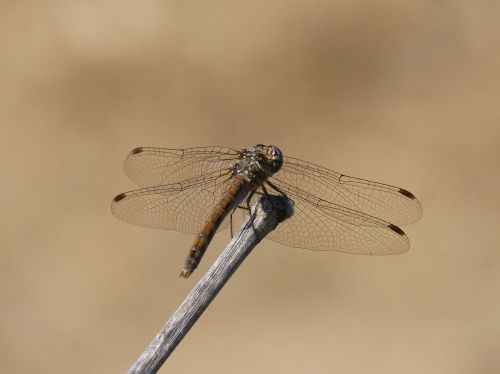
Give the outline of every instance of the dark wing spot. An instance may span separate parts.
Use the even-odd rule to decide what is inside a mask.
[[[403,230],[396,226],[392,224],[389,224],[388,227],[395,232],[401,236],[405,236],[405,232],[404,234]]]
[[[411,199],[416,199],[416,197],[410,192],[404,189],[401,189],[400,187],[399,192],[400,193],[405,196]]]
[[[132,155],[135,155],[143,152],[143,147],[138,147],[134,149],[131,152]]]
[[[116,203],[122,200],[126,197],[126,193],[122,193],[118,195],[113,199],[114,204],[115,203]]]

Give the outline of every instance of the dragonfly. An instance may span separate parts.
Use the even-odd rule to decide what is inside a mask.
[[[223,230],[232,225],[233,215],[238,209],[251,218],[251,207],[261,195],[283,195],[292,203],[294,212],[292,217],[279,224],[266,238],[284,245],[318,251],[336,251],[354,254],[381,255],[392,255],[406,252],[411,244],[400,226],[415,222],[422,217],[422,207],[416,197],[406,189],[346,175],[300,159],[283,155],[277,146],[258,144],[245,149],[238,149],[216,146],[175,149],[148,147],[134,148],[126,158],[124,167],[127,176],[141,188],[119,194],[113,199],[111,207],[112,213],[121,220],[144,227],[171,230],[197,235],[180,275],[186,278],[196,269],[216,232]]]

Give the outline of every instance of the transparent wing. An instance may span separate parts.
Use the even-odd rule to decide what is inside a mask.
[[[112,203],[111,210],[116,217],[124,221],[145,227],[180,231],[185,233],[194,234],[198,233],[230,182],[230,173],[213,172],[212,173],[178,183],[149,187],[123,193],[115,197]],[[229,220],[227,216],[218,230],[222,230],[227,227]]]
[[[294,215],[289,219],[284,221],[274,230],[266,238],[285,245],[313,250],[336,251],[357,254],[365,254],[382,255],[397,254],[405,252],[409,249],[409,240],[401,229],[392,224],[374,217],[328,202],[324,201],[304,192],[294,192],[286,191],[287,195],[294,203]]]
[[[276,185],[286,193],[299,197],[305,194],[309,194],[323,201],[331,203],[339,209],[344,208],[363,213],[397,225],[405,225],[418,220],[422,215],[422,209],[420,204],[413,194],[401,188],[345,175],[305,161],[289,157],[284,157],[284,163],[280,171],[268,180]]]
[[[227,171],[233,164],[238,155],[238,151],[228,148],[212,146],[213,147],[201,147],[182,149],[172,149],[148,147],[142,147],[136,148],[130,152],[125,161],[124,167],[127,174],[133,182],[142,187],[147,187],[171,184],[219,171]]]

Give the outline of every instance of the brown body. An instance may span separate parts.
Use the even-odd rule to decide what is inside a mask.
[[[243,176],[237,174],[233,179],[210,215],[201,231],[198,235],[185,262],[184,268],[182,270],[180,276],[187,278],[195,270],[217,230],[227,215],[231,213],[245,198],[252,190],[252,183]]]
[[[232,214],[233,210],[239,206],[245,199],[248,195],[258,189],[267,179],[271,175],[281,167],[282,161],[281,152],[275,147],[269,146],[258,145],[247,150],[242,150],[239,161],[233,166],[233,175],[232,180],[221,197],[194,243],[186,260],[180,276],[187,278],[195,270],[204,254],[213,237],[221,224],[228,214]]]
[[[207,248],[222,222],[245,198],[252,191],[252,183],[243,176],[237,174],[233,179],[231,183],[223,194],[219,202],[214,208],[211,215],[207,220],[201,231],[196,238],[182,270],[180,276],[186,278],[190,276],[192,272],[196,269]]]

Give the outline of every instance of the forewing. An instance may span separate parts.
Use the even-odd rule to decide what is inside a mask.
[[[178,231],[191,234],[195,234],[199,232],[210,215],[230,180],[230,175],[222,175],[216,173],[211,176],[207,175],[189,180],[184,182],[144,188],[123,193],[114,198],[111,209],[115,216],[124,221],[145,227]],[[228,224],[227,216],[218,230],[223,230]]]
[[[233,164],[238,155],[237,151],[229,148],[217,147],[202,147],[182,149],[172,149],[148,147],[140,147],[132,150],[126,158],[124,167],[127,174],[133,182],[142,187],[148,187],[160,185],[166,185],[184,181],[203,175],[210,174],[216,172],[226,172]]]
[[[285,157],[283,166],[280,171],[270,178],[271,182],[277,185],[285,192],[299,196],[304,193],[310,194],[317,198],[333,204],[339,208],[346,208],[366,214],[397,225],[403,225],[411,223],[419,219],[422,215],[422,208],[415,196],[408,191],[398,187],[344,175],[311,163],[290,157]]]

